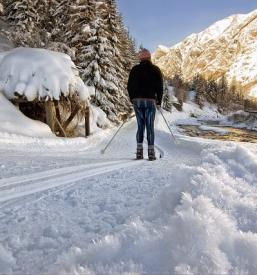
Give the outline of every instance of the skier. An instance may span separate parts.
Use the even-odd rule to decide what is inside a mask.
[[[160,69],[151,62],[151,53],[146,49],[142,49],[139,53],[139,57],[140,63],[134,66],[131,71],[129,76],[128,85],[128,90],[130,99],[133,104],[137,120],[138,128],[136,137],[137,141],[137,148],[136,159],[143,159],[143,145],[145,127],[147,130],[148,152],[148,159],[151,161],[156,160],[154,145],[155,138],[154,127],[154,122],[155,118],[156,108],[159,109],[161,106],[163,94],[163,78]]]

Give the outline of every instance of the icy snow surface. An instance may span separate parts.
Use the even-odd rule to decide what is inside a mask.
[[[194,105],[185,104],[185,113],[175,112],[171,115],[165,113],[180,144],[175,146],[162,118],[158,113],[156,123],[156,134],[157,152],[164,151],[164,158],[155,162],[141,161],[134,161],[136,124],[135,120],[128,122],[104,156],[99,153],[116,129],[108,129],[86,139],[42,139],[0,134],[0,274],[247,274],[257,274],[257,188],[256,184],[257,172],[257,145],[251,144],[206,140],[186,137],[178,134],[174,125],[180,119],[192,121],[192,111],[203,119],[217,118],[216,111],[211,109],[201,110]]]
[[[77,92],[82,100],[86,100],[89,95],[88,90],[79,76],[75,65],[68,55],[43,49],[18,48],[5,52],[0,53],[0,90],[9,98],[15,97],[15,92],[26,97],[30,102],[37,98],[49,98],[58,100],[63,93],[64,97]]]
[[[211,131],[217,133],[221,135],[225,135],[229,133],[230,132],[226,130],[221,128],[216,127],[212,127],[204,125],[202,125],[198,128],[204,131]]]

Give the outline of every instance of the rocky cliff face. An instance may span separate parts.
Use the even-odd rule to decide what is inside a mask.
[[[257,10],[245,15],[234,15],[229,17],[214,24],[205,30],[197,34],[192,34],[180,43],[168,49],[163,46],[159,46],[153,55],[153,60],[162,70],[165,76],[169,77],[178,73],[182,75],[185,79],[190,80],[198,73],[202,74],[204,77],[209,78],[217,79],[224,75],[227,77],[228,81],[236,80],[240,82],[248,93],[257,96]]]

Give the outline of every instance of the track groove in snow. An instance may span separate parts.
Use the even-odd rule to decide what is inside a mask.
[[[54,169],[44,171],[31,174],[27,175],[11,177],[12,178],[5,178],[0,180],[0,191],[6,189],[3,187],[10,187],[14,185],[17,185],[25,183],[30,181],[41,180],[48,178],[59,176],[63,176],[66,174],[74,173],[78,172],[82,170],[88,170],[93,168],[102,167],[110,165],[117,164],[121,163],[121,161],[109,161],[107,162],[98,163],[90,164],[80,165],[69,167],[65,167]]]
[[[61,174],[57,174],[57,177],[53,178],[46,177],[42,181],[38,176],[39,173],[33,175],[31,178],[35,178],[37,180],[34,182],[30,180],[19,181],[15,178],[10,186],[4,185],[5,189],[0,191],[0,202],[5,202],[9,200],[16,199],[33,194],[45,191],[51,189],[70,184],[73,185],[84,179],[103,174],[112,172],[113,171],[125,168],[136,165],[138,165],[138,162],[132,161],[126,161],[122,162],[118,162],[118,164],[115,162],[110,164],[106,163],[105,165],[100,164],[98,165],[92,165],[93,169],[88,169],[84,171],[78,172],[77,168],[73,166],[73,170],[68,173]],[[60,169],[56,169],[63,171],[64,167]],[[54,170],[53,169],[53,173],[58,171]],[[23,183],[28,183],[24,185]]]

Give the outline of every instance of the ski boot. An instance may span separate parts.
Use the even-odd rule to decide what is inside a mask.
[[[139,160],[143,159],[143,148],[137,148],[136,157],[137,160]]]
[[[156,160],[155,151],[152,147],[151,149],[148,149],[148,157],[149,161],[153,161]]]
[[[143,145],[140,143],[138,143],[137,148],[136,155],[136,159],[139,160],[143,159]]]

